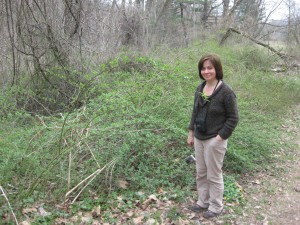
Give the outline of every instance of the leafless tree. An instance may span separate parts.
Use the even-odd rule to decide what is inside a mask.
[[[230,0],[224,0],[222,1],[223,7],[223,17],[224,17],[228,14],[229,8],[229,6]]]
[[[284,2],[288,12],[286,16],[287,20],[287,32],[286,39],[287,51],[292,52],[295,54],[294,48],[299,45],[299,29],[296,28],[299,28],[299,13],[297,16],[297,10],[296,5],[294,0],[285,0]]]
[[[106,61],[125,48],[146,51],[157,45],[180,46],[187,46],[193,38],[205,38],[205,32],[216,33],[221,32],[221,28],[233,27],[244,33],[261,41],[265,30],[267,16],[265,16],[264,0],[225,0],[221,1],[185,0],[111,0],[89,1],[75,0],[45,0],[0,0],[0,34],[2,42],[0,44],[1,51],[0,58],[0,80],[3,87],[14,85],[22,85],[37,95],[26,104],[31,105],[41,105],[54,111],[64,110],[57,105],[72,105],[79,98],[82,91],[81,87],[88,83],[85,74],[89,73],[92,67]],[[283,0],[289,8],[288,21],[288,43],[299,43],[299,19],[291,0]]]

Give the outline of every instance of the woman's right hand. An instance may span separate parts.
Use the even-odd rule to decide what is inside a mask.
[[[190,146],[193,146],[194,144],[194,131],[191,131],[190,129],[187,140],[187,144]]]

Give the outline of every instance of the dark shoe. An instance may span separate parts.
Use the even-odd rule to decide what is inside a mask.
[[[204,208],[200,206],[197,204],[189,206],[187,208],[192,211],[195,212],[200,212],[205,210],[208,208]]]
[[[204,218],[209,219],[217,216],[221,214],[219,213],[215,213],[209,210],[205,212],[204,211],[203,216]]]

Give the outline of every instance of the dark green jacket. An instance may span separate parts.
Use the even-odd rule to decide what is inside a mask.
[[[236,96],[231,87],[223,81],[218,88],[214,91],[212,95],[208,97],[208,101],[205,101],[201,95],[201,94],[206,83],[204,80],[198,87],[195,93],[195,95],[193,111],[190,123],[188,127],[189,130],[194,130],[194,134],[197,139],[204,140],[217,136],[218,134],[224,139],[228,139],[231,135],[238,123],[239,118],[237,104]],[[199,131],[196,127],[196,121],[199,121],[200,118],[205,119],[206,132],[204,133]]]

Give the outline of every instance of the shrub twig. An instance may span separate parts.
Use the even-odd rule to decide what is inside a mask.
[[[3,194],[3,195],[7,202],[11,211],[15,221],[17,225],[19,224],[15,214],[9,201],[1,185],[0,184],[0,189]]]
[[[73,188],[70,190],[65,194],[65,198],[66,198],[73,192],[81,185],[85,182],[88,181],[88,182],[79,192],[73,200],[71,204],[73,204],[85,188],[96,178],[98,174],[99,174],[107,167],[109,167],[115,163],[116,159],[114,159],[101,168],[100,168],[84,179],[80,182]]]

